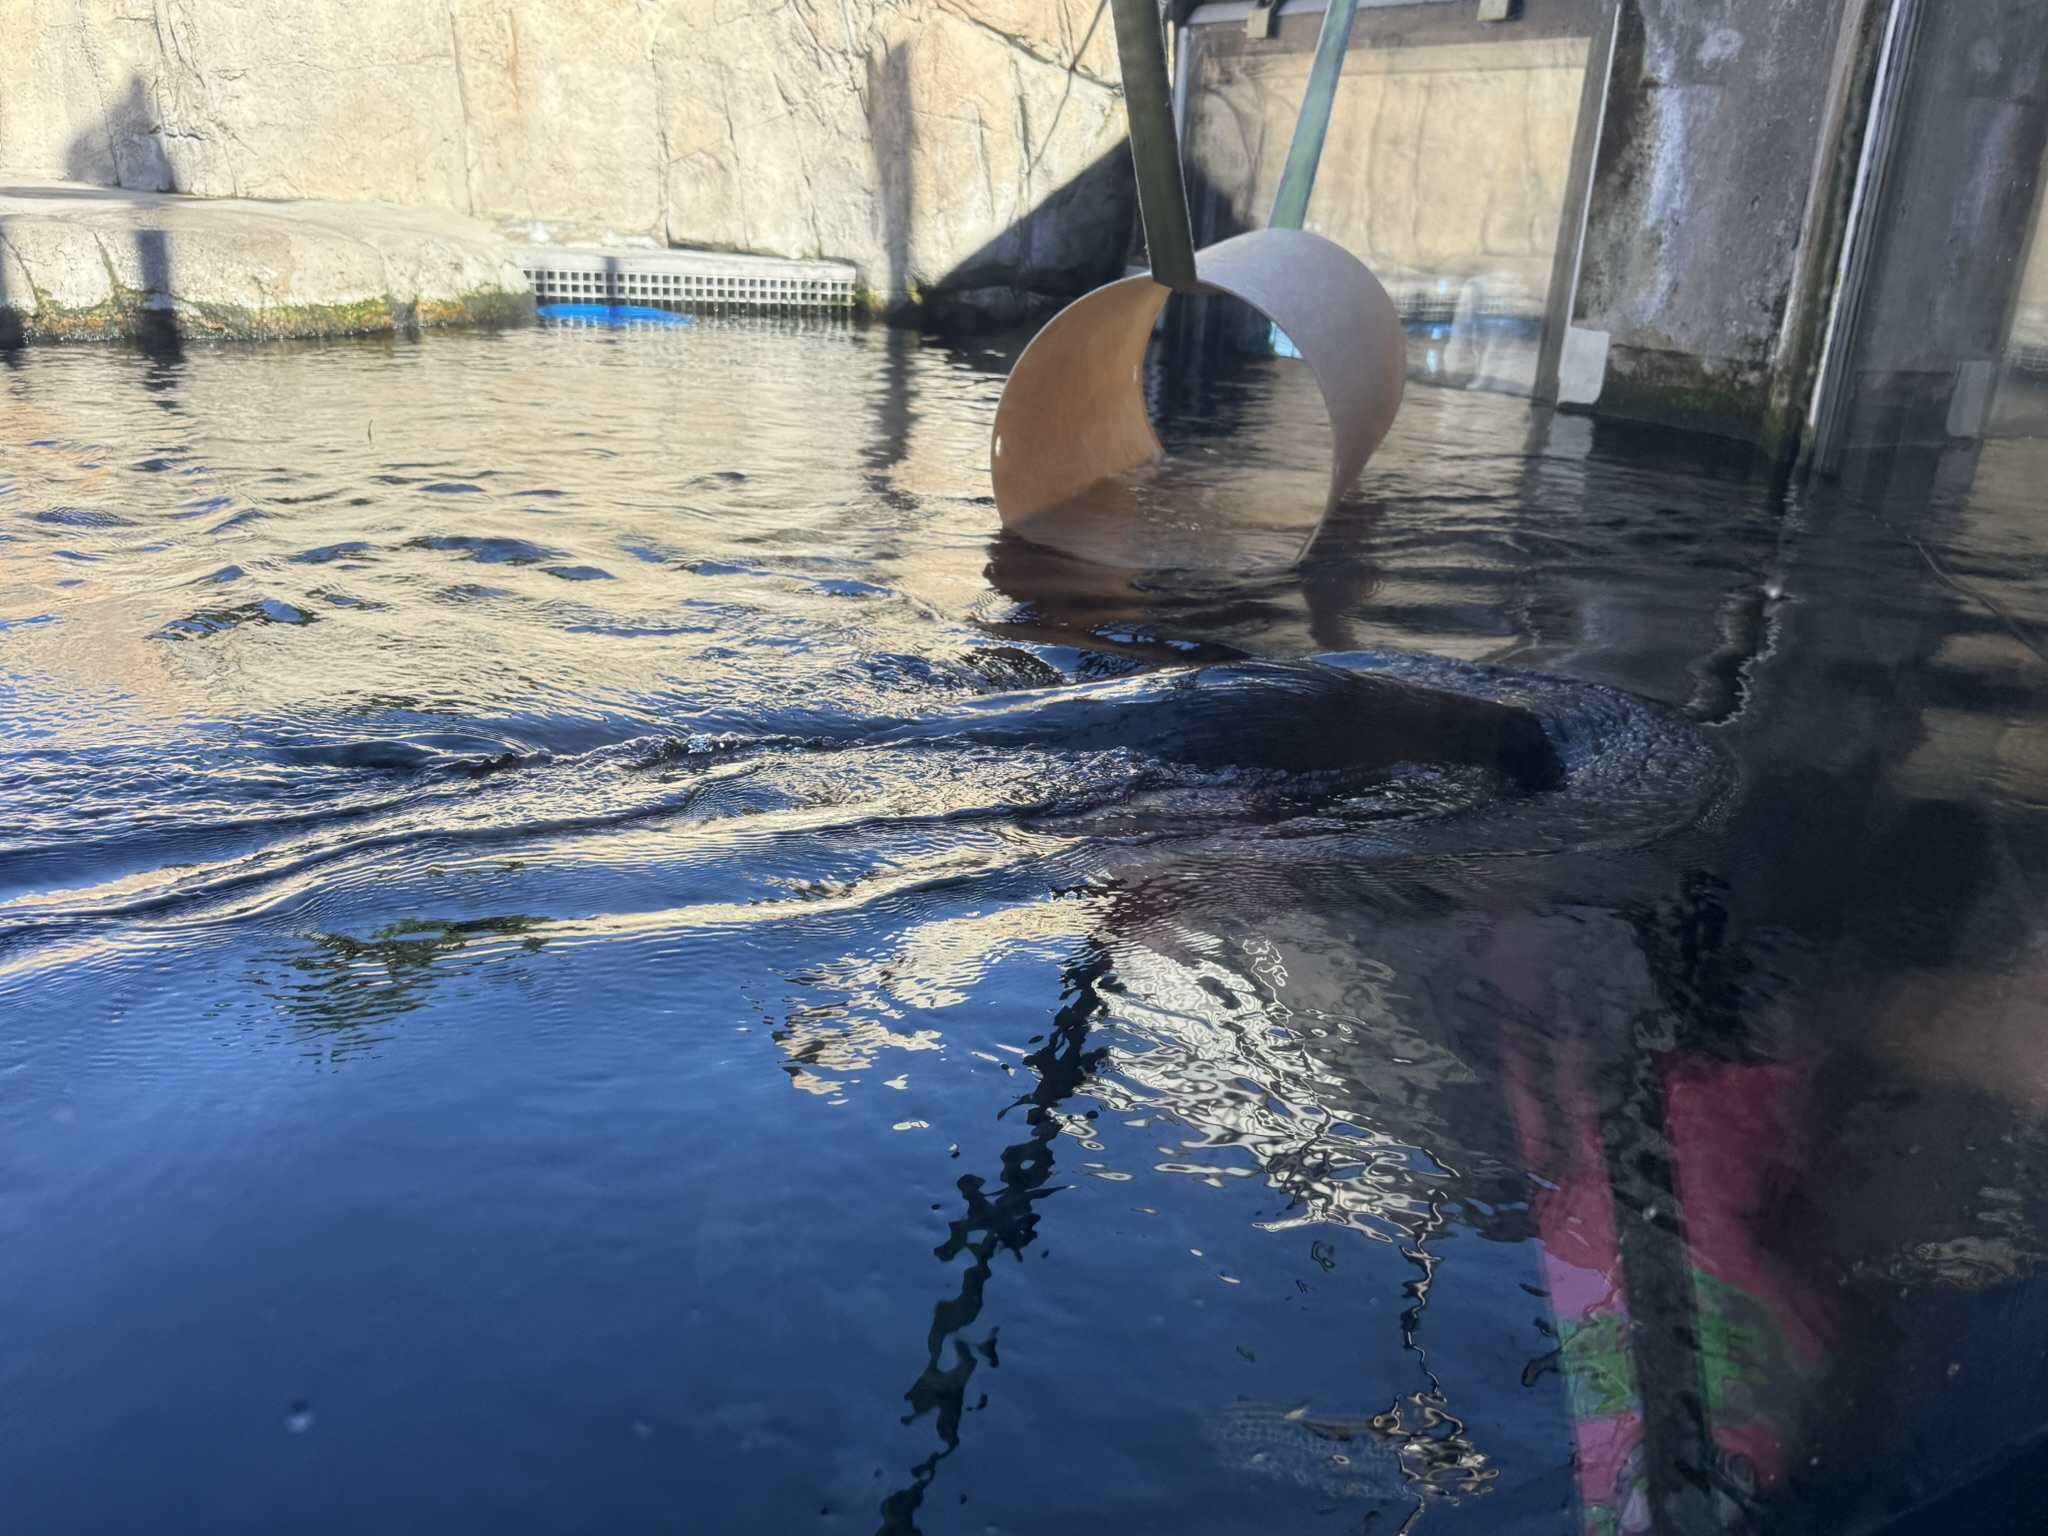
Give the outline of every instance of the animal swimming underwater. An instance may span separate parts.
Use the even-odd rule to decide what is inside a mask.
[[[865,739],[876,744],[984,745],[1079,751],[1127,750],[1202,769],[1236,767],[1292,772],[1391,770],[1401,765],[1469,767],[1489,771],[1523,794],[1556,789],[1564,780],[1564,765],[1535,714],[1526,708],[1316,662],[1244,660],[987,698],[887,728]]]

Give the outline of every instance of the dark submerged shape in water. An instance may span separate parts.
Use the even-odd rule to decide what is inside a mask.
[[[1036,693],[990,698],[888,730],[877,741],[957,743],[1089,751],[1124,749],[1199,768],[1240,767],[1288,772],[1387,771],[1404,764],[1462,766],[1491,771],[1524,794],[1556,789],[1564,780],[1563,764],[1535,714],[1521,707],[1314,662],[1243,661],[1159,672]]]

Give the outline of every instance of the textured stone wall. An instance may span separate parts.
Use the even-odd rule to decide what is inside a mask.
[[[114,185],[225,197],[373,200],[438,207],[567,239],[609,236],[853,261],[880,296],[991,288],[991,305],[1015,288],[1065,292],[1089,285],[1120,257],[1130,215],[1111,25],[1098,0],[524,0],[17,0],[0,0],[0,167]]]

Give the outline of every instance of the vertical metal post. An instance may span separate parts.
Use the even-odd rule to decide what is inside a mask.
[[[1278,229],[1302,229],[1325,138],[1357,8],[1357,0],[1331,0],[1324,17],[1303,100],[1267,227]]]
[[[1571,164],[1563,206],[1533,394],[1536,401],[1555,404],[1559,391],[1559,373],[1566,333],[1574,317],[1588,231],[1598,163],[1622,21],[1620,0],[1608,0],[1607,11],[1588,43],[1588,54]]]
[[[1165,55],[1162,20],[1154,0],[1111,0],[1117,39],[1134,166],[1148,258],[1155,281],[1178,292],[1197,292],[1194,250]]]
[[[1881,193],[1895,146],[1906,66],[1920,10],[1917,0],[1892,0],[1887,15],[1836,276],[1822,338],[1808,414],[1810,464],[1823,475],[1837,470],[1841,457],[1846,364],[1845,354],[1852,346],[1867,279]]]

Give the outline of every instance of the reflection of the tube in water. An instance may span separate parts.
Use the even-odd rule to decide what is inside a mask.
[[[1061,504],[1010,526],[1027,538],[1103,564],[1203,568],[1244,573],[1283,569],[1301,557],[1320,523],[1322,477],[1297,469],[1246,465],[1205,443],[1190,453],[1102,480]]]
[[[1142,663],[1182,664],[1279,651],[1339,651],[1354,648],[1347,617],[1373,593],[1379,577],[1367,545],[1378,518],[1378,506],[1356,501],[1342,503],[1297,561],[1299,528],[1278,539],[1268,530],[1209,523],[1195,542],[1153,515],[1153,503],[1127,485],[1107,484],[1084,502],[1073,502],[1033,524],[1028,537],[1006,532],[991,543],[987,577],[1016,606],[984,614],[984,626],[1011,639],[1114,652]]]

